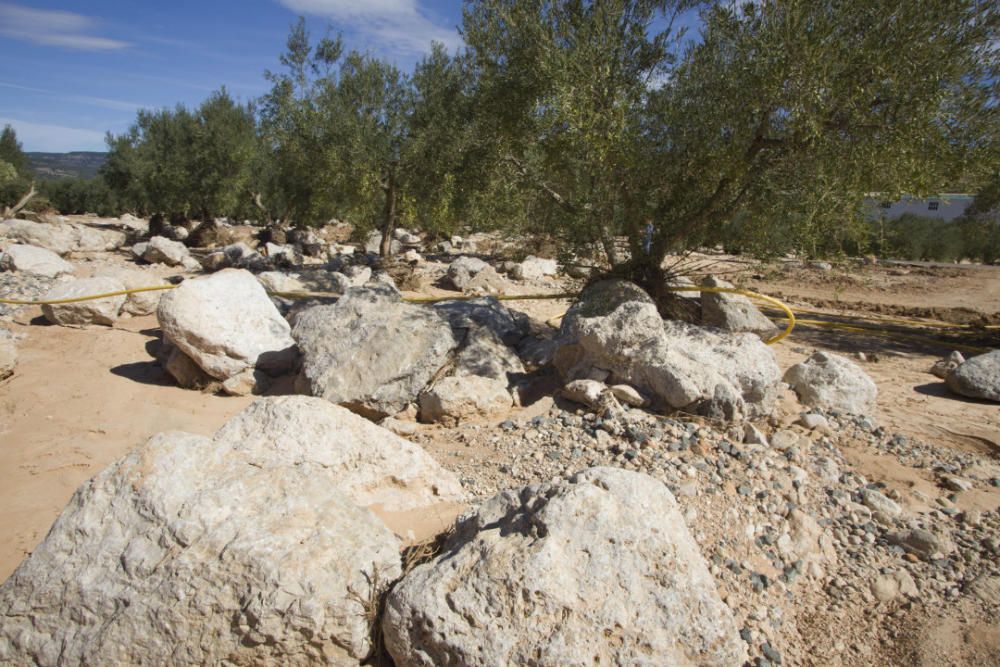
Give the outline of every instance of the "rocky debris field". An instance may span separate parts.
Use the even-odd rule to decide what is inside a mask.
[[[910,350],[806,330],[804,338],[765,345],[779,330],[744,296],[709,291],[743,284],[768,294],[767,280],[789,290],[788,271],[800,271],[798,302],[836,271],[830,265],[741,270],[738,260],[677,282],[706,289],[682,294],[689,321],[664,320],[646,292],[623,280],[585,283],[589,270],[517,253],[519,242],[489,235],[435,239],[396,229],[393,262],[378,259],[379,233],[352,242],[350,227],[340,223],[316,230],[259,230],[222,221],[174,226],[127,217],[0,221],[0,298],[60,299],[146,287],[172,287],[46,307],[0,304],[0,454],[19,498],[48,492],[44,511],[21,513],[11,536],[34,535],[10,566],[27,556],[0,588],[0,661],[7,663],[455,664],[972,665],[1000,663],[1000,376],[997,355]],[[146,403],[188,405],[193,397],[220,417],[209,430],[194,412],[178,410],[168,419],[143,417]],[[35,443],[27,414],[74,413],[42,430],[56,445]],[[150,339],[125,354],[97,341],[117,330]],[[104,380],[75,358],[79,350],[119,363]],[[577,296],[523,302],[494,297],[569,293]],[[45,469],[46,456],[88,461]],[[982,316],[992,317],[991,289],[984,290]],[[33,374],[67,364],[59,378]],[[59,488],[42,486],[48,474],[59,474]],[[134,423],[119,437],[110,422]]]

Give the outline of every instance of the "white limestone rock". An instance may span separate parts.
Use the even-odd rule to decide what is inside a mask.
[[[71,274],[75,271],[73,265],[61,258],[56,252],[43,248],[29,245],[13,244],[3,249],[0,255],[0,270],[17,271],[31,275],[41,276],[53,278],[66,274]]]
[[[296,359],[295,341],[291,338],[289,325],[281,316],[256,278],[245,270],[227,269],[208,276],[190,279],[164,294],[157,309],[157,316],[165,338],[193,360],[209,375],[224,382],[248,369],[257,369],[276,374],[288,371]]]
[[[48,321],[64,326],[84,326],[95,324],[111,326],[116,322],[126,301],[125,294],[98,299],[53,305],[42,305],[42,313]],[[41,300],[55,300],[125,291],[125,287],[120,281],[107,277],[94,277],[78,279],[57,283],[43,296]]]
[[[781,388],[780,372],[773,352],[755,335],[744,333],[723,333],[677,321],[664,321],[651,298],[635,284],[608,279],[589,286],[563,318],[553,363],[566,380],[587,378],[595,367],[610,371],[609,383],[630,385],[673,408],[731,420],[768,415]]]
[[[364,610],[353,593],[366,598],[377,570],[381,588],[401,574],[398,539],[368,510],[359,508],[339,489],[335,474],[320,464],[273,461],[260,466],[235,453],[228,440],[174,432],[158,435],[80,487],[47,536],[0,588],[0,662],[7,664],[104,664],[355,665],[371,653],[370,630]]]
[[[859,367],[845,357],[826,352],[815,352],[806,360],[789,368],[786,372],[783,379],[795,392],[800,402],[808,407],[839,411],[850,414],[871,415],[876,409],[877,387],[873,380]]]
[[[521,262],[515,265],[510,272],[512,277],[518,280],[540,280],[548,276],[555,276],[558,271],[558,262],[554,259],[549,259],[541,258],[530,255]]]
[[[99,271],[97,275],[112,278],[122,283],[127,290],[145,287],[164,286],[170,284],[151,271],[143,270],[139,268],[117,267],[109,267]],[[154,313],[163,295],[167,290],[153,290],[155,291],[135,292],[127,295],[122,312],[137,316],[142,316]]]
[[[464,502],[466,496],[457,477],[443,468],[420,447],[353,413],[320,398],[300,396],[284,396],[258,400],[224,425],[214,437],[227,443],[234,455],[245,458],[252,466],[261,467],[306,465],[320,467],[329,473],[339,489],[355,504],[396,513],[446,502]]]
[[[708,291],[701,291],[702,325],[717,327],[727,331],[756,333],[765,341],[777,334],[779,328],[765,316],[760,311],[747,297],[733,293],[720,293]],[[710,276],[703,283],[703,287],[734,288],[733,284],[721,279]]]
[[[23,244],[44,248],[61,255],[65,255],[72,252],[100,252],[116,250],[124,245],[127,236],[122,232],[109,229],[94,229],[86,225],[63,222],[55,223],[40,223],[23,220],[6,220],[0,223],[0,238],[8,238]]]
[[[512,408],[513,400],[507,389],[508,381],[474,375],[458,375],[444,378],[436,383],[419,396],[420,416],[422,421],[449,424],[453,425],[471,418],[485,418],[499,415]]]
[[[672,494],[662,483],[646,475],[617,469],[593,468],[564,481],[503,492],[464,517],[438,557],[410,572],[389,594],[382,626],[387,649],[399,667],[442,665],[573,664],[742,665],[747,655],[730,610],[720,599],[696,542],[691,537]]]
[[[946,382],[949,388],[956,393],[963,396],[991,401],[1000,402],[1000,350],[995,350],[990,352],[972,357],[959,365],[947,375]]]
[[[189,251],[183,243],[160,236],[154,236],[142,246],[142,259],[150,263],[161,263],[170,266],[185,266],[187,260],[191,259]],[[200,268],[201,264],[196,262]]]

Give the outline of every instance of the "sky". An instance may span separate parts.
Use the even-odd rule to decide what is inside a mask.
[[[11,124],[25,151],[63,152],[105,150],[105,132],[122,133],[132,124],[139,109],[197,105],[221,85],[240,100],[252,99],[267,91],[264,70],[278,70],[289,27],[304,15],[314,40],[330,29],[343,34],[347,48],[366,51],[409,70],[436,39],[453,50],[463,44],[457,29],[461,19],[461,0],[160,0],[0,1],[0,126]]]

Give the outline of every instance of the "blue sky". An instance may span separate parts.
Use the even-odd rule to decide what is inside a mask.
[[[304,14],[314,38],[324,33],[328,25],[344,35],[347,46],[387,58],[408,69],[435,39],[453,48],[459,46],[460,0],[147,0],[36,1],[0,2],[0,126],[12,124],[26,151],[104,150],[104,132],[122,133],[132,122],[138,109],[184,104],[193,106],[224,84],[233,95],[245,100],[258,96],[268,88],[263,76],[265,69],[276,69],[290,25]]]

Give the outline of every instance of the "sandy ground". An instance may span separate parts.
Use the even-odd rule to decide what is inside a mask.
[[[42,538],[78,486],[125,453],[159,431],[180,430],[210,435],[228,419],[252,402],[252,398],[220,397],[181,389],[172,384],[146,350],[147,344],[156,340],[156,318],[149,317],[121,320],[115,328],[76,329],[38,324],[9,327],[15,332],[29,335],[19,343],[19,364],[15,375],[0,385],[0,536],[0,579],[5,579]]]

